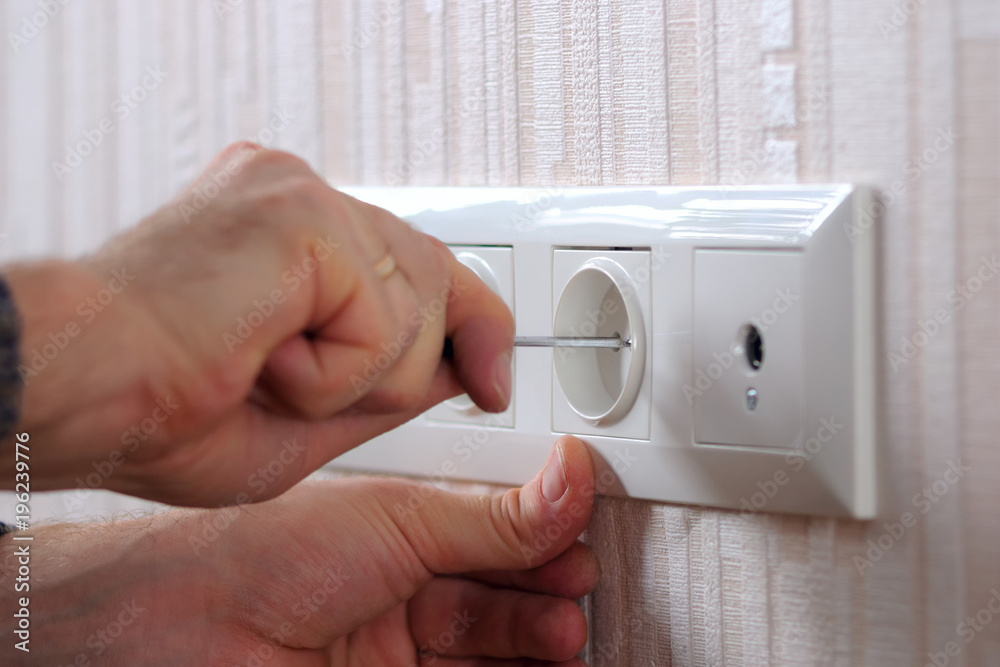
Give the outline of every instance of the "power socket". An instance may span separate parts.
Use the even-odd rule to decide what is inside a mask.
[[[650,302],[650,252],[646,250],[619,251],[554,249],[552,261],[552,294],[555,303],[552,335],[565,336],[611,337],[618,335],[630,341],[630,346],[623,350],[560,348],[553,350],[552,430],[556,432],[613,436],[649,440],[651,393],[651,374],[646,370],[649,365],[648,341],[652,333]]]
[[[555,439],[564,432],[580,436],[592,452],[599,493],[759,512],[786,512],[872,518],[883,486],[877,461],[878,407],[875,313],[877,225],[868,191],[850,184],[760,187],[508,189],[484,188],[356,188],[346,192],[385,208],[452,246],[513,307],[518,335],[623,335],[634,342],[628,350],[574,353],[546,348],[515,349],[513,400],[508,422],[447,402],[338,458],[333,467],[508,484],[528,482],[544,463]]]

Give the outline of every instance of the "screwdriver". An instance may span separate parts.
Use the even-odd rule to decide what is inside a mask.
[[[514,346],[529,347],[556,347],[579,348],[596,348],[617,350],[631,347],[631,341],[623,338],[619,335],[612,337],[586,337],[564,336],[515,336]],[[442,356],[447,359],[453,359],[455,355],[451,338],[445,338]]]
[[[631,340],[623,340],[620,336],[608,337],[553,336],[515,336],[514,346],[535,347],[598,348],[607,348],[616,349],[627,348],[631,346]]]

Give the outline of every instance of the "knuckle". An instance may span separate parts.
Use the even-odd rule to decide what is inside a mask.
[[[259,145],[249,141],[241,140],[230,144],[220,151],[213,161],[214,164],[228,165],[233,164],[245,164],[254,162],[265,149]]]
[[[450,272],[450,263],[453,257],[451,250],[442,242],[437,239],[423,235],[424,239],[428,239],[428,270],[438,282],[444,283],[448,277]]]
[[[398,224],[398,218],[385,209],[370,203],[359,200],[342,193],[338,193],[344,198],[345,204],[349,206],[353,209],[364,226],[384,229],[388,226]]]
[[[427,237],[421,234],[408,234],[406,241],[409,247],[414,248],[413,255],[414,261],[419,263],[419,271],[407,276],[415,291],[415,300],[414,307],[418,313],[412,316],[418,324],[422,315],[428,307],[435,313],[451,302],[451,262],[455,261],[452,252],[446,246],[430,243]]]
[[[331,197],[332,190],[311,172],[307,174],[297,174],[289,179],[286,186],[290,197],[301,210],[310,212],[319,216],[323,219],[328,218],[333,210],[334,201]],[[324,227],[319,223],[318,228]]]
[[[251,152],[258,153],[265,150],[262,146],[253,142],[246,140],[238,140],[226,146],[220,154],[224,157],[231,157],[235,155],[247,152]]]
[[[528,524],[520,503],[520,489],[514,488],[501,494],[486,497],[489,507],[490,526],[500,546],[514,559],[522,559],[526,557],[522,547],[532,544],[532,533],[531,528]]]
[[[409,234],[410,229],[394,215],[387,210],[374,206],[366,205],[362,212],[360,228],[367,234],[379,239],[379,245],[394,245],[389,240],[394,240],[403,245],[409,245],[411,241]]]
[[[284,179],[274,187],[270,187],[257,193],[251,204],[254,208],[272,216],[276,214],[283,224],[287,224],[292,215],[315,212],[319,207],[317,200],[322,196],[320,190],[323,184],[317,183],[314,179],[301,175],[294,175]]]
[[[297,175],[291,179],[289,186],[292,190],[305,200],[311,203],[322,202],[325,207],[330,205],[332,190],[311,172],[308,174]]]
[[[259,166],[283,169],[294,172],[313,173],[311,168],[305,160],[291,153],[281,150],[257,147],[256,153],[254,157],[254,163]]]
[[[421,232],[421,234],[426,241],[443,253],[446,252],[450,252],[449,248],[446,243],[434,236]]]

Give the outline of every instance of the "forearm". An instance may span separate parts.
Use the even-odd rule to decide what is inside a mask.
[[[14,541],[9,534],[0,540],[0,663],[19,665],[71,665],[78,667],[97,665],[168,664],[157,660],[156,653],[183,658],[182,647],[204,631],[204,609],[193,609],[191,592],[209,583],[195,580],[205,569],[190,567],[192,559],[183,555],[185,545],[178,528],[183,526],[181,513],[171,512],[154,517],[103,524],[55,525],[32,530],[33,541]],[[169,618],[169,633],[163,625]]]
[[[0,442],[0,488],[14,488],[15,433],[27,433],[31,438],[30,457],[32,490],[78,487],[120,442],[121,424],[130,424],[146,411],[144,406],[150,393],[135,365],[120,362],[130,351],[130,328],[136,320],[134,307],[121,296],[129,283],[127,270],[121,280],[97,275],[79,263],[57,260],[9,265],[2,270],[22,323],[18,371],[23,383],[20,399],[20,418],[13,433]],[[115,480],[106,487],[116,489]]]

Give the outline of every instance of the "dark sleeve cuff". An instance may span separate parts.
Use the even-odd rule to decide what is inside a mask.
[[[22,323],[9,287],[5,279],[0,275],[0,438],[6,438],[12,433],[19,422],[23,385],[19,369]]]

